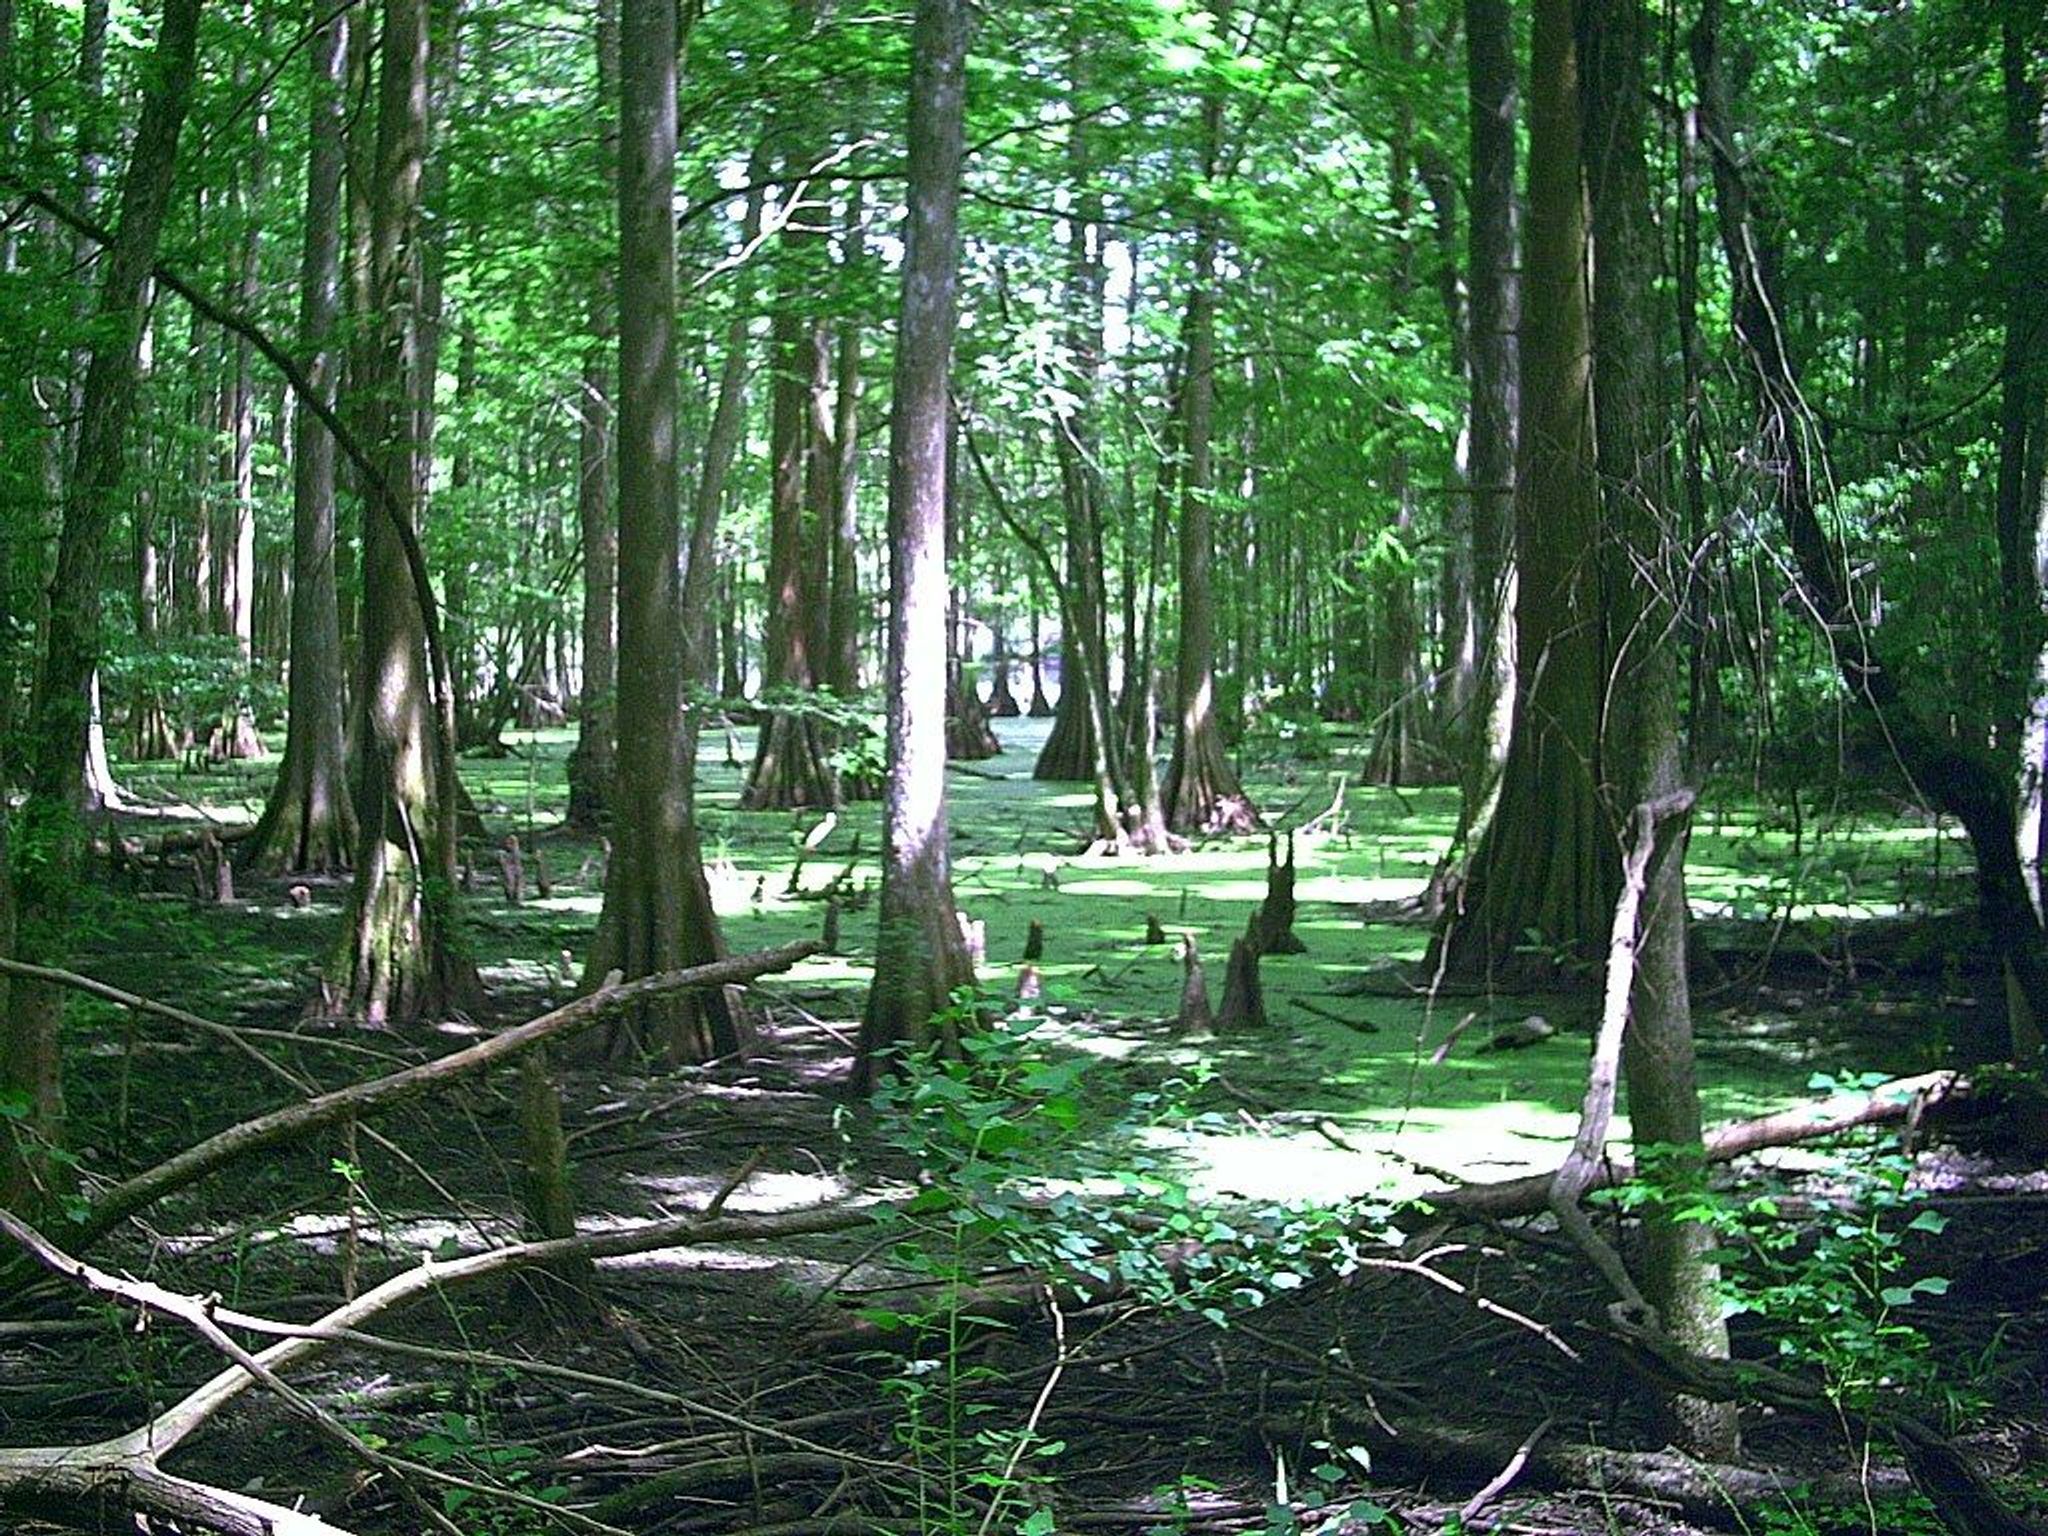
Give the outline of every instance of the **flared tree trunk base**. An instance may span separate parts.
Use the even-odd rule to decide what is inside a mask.
[[[1074,703],[1062,707],[1051,714],[1055,722],[1035,762],[1032,776],[1035,780],[1049,782],[1087,782],[1095,775],[1095,741],[1089,713],[1077,687],[1072,691]],[[1043,700],[1041,695],[1034,698],[1032,711],[1033,717],[1041,717],[1037,706]]]
[[[586,986],[595,987],[614,971],[628,981],[719,959],[726,954],[693,826],[646,849],[622,842],[610,864],[604,908],[586,973]],[[615,1061],[655,1055],[671,1065],[699,1064],[739,1051],[751,1039],[751,1025],[735,994],[720,992],[674,994],[650,1000],[618,1016],[604,1034],[602,1052]]]
[[[600,831],[609,821],[615,764],[608,738],[585,730],[581,733],[567,763],[568,788],[567,823],[576,829],[588,832]]]
[[[339,764],[330,782],[319,783],[288,746],[286,761],[259,822],[237,850],[237,861],[244,869],[279,874],[329,874],[349,869],[358,835],[352,804],[344,787]]]
[[[1258,834],[1264,830],[1225,753],[1219,738],[1212,732],[1204,732],[1192,739],[1183,738],[1170,766],[1164,795],[1166,823],[1170,830],[1185,835],[1221,836]]]
[[[1585,769],[1553,733],[1542,731],[1526,762],[1511,762],[1502,782],[1498,804],[1478,840],[1466,875],[1438,923],[1424,967],[1433,982],[1455,989],[1528,990],[1589,981],[1598,974],[1619,882],[1619,844]]]
[[[230,717],[217,722],[208,739],[207,756],[214,761],[240,761],[261,758],[266,749],[251,712],[243,707]]]
[[[339,1014],[373,1027],[442,1017],[474,1006],[482,990],[472,962],[456,953],[449,940],[446,908],[454,892],[434,892],[405,849],[379,841],[363,852],[369,864],[357,872],[345,934],[330,990]]]
[[[740,808],[751,811],[803,808],[835,808],[842,802],[842,789],[831,766],[822,728],[816,720],[778,711],[762,716],[756,755],[740,800]]]

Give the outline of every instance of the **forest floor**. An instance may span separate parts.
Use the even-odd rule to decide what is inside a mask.
[[[1117,1305],[1043,1292],[1016,1269],[965,1304],[899,1226],[608,1260],[596,1329],[516,1284],[411,1313],[407,1337],[577,1366],[580,1386],[475,1357],[458,1369],[338,1352],[303,1377],[356,1428],[423,1461],[577,1506],[617,1530],[1047,1530],[1062,1529],[1684,1531],[1698,1524],[1758,1532],[1924,1530],[1926,1513],[1882,1476],[1873,1503],[1804,1486],[1856,1458],[1764,1415],[1747,1425],[1751,1449],[1792,1470],[1778,1495],[1637,1497],[1525,1475],[1466,1525],[1456,1511],[1540,1423],[1558,1439],[1657,1448],[1643,1396],[1589,1337],[1603,1299],[1583,1260],[1540,1232],[1457,1231],[1423,1273],[1346,1262],[1396,1203],[1457,1179],[1489,1180],[1554,1168],[1577,1126],[1591,997],[1427,999],[1406,987],[1428,930],[1400,916],[1451,835],[1454,791],[1358,789],[1339,760],[1266,765],[1250,788],[1275,828],[1321,823],[1297,842],[1300,954],[1264,961],[1269,1034],[1190,1040],[1173,1029],[1182,976],[1174,945],[1145,945],[1146,918],[1197,940],[1220,992],[1223,956],[1264,892],[1265,845],[1244,839],[1155,860],[1083,859],[1086,793],[1029,779],[1042,723],[1001,722],[1005,754],[949,775],[959,902],[987,927],[986,993],[1010,1005],[1030,924],[1044,926],[1043,987],[1001,1069],[1071,1063],[1081,1113],[1003,1162],[962,1150],[934,1108],[881,1123],[840,1094],[871,954],[878,812],[750,814],[735,807],[751,734],[706,732],[699,792],[704,847],[730,947],[748,951],[818,934],[828,884],[845,893],[842,948],[759,985],[763,1049],[747,1060],[676,1073],[573,1060],[563,1067],[565,1115],[586,1228],[701,1208],[746,1169],[724,1208],[739,1215],[917,1192],[921,1178],[971,1181],[993,1207],[1029,1157],[1040,1187],[1070,1196],[1077,1252],[1139,1219],[1233,1257],[1172,1303],[1135,1268]],[[1963,957],[1968,870],[1959,844],[1920,816],[1866,803],[1792,815],[1709,798],[1689,864],[1703,950],[1696,1000],[1708,1119],[1744,1118],[1811,1099],[1817,1086],[1927,1070],[1991,990]],[[463,776],[496,835],[521,838],[530,892],[514,905],[479,855],[471,940],[490,991],[489,1016],[404,1034],[341,1033],[301,1017],[337,930],[344,886],[249,881],[223,906],[169,872],[94,896],[81,971],[246,1029],[263,1050],[329,1087],[422,1058],[571,996],[599,905],[603,848],[560,827],[569,732],[515,734],[511,757],[466,759]],[[1881,1262],[1953,1280],[1946,1293],[1875,1309],[1872,1347],[1975,1403],[1970,1423],[1986,1465],[2048,1495],[2048,1247],[2040,1233],[2048,1180],[2006,1149],[1942,1147],[1907,1173],[1870,1140],[1846,1157],[1801,1148],[1760,1159],[1784,1206],[1840,1228],[1923,1203],[1949,1221],[1888,1251],[1875,1238],[1825,1267],[1802,1238],[1778,1262],[1778,1315],[1737,1319],[1744,1349],[1770,1351],[1780,1326],[1848,1304]],[[474,1083],[381,1122],[460,1204],[371,1147],[322,1137],[158,1204],[117,1255],[129,1271],[280,1316],[313,1317],[386,1260],[470,1249],[517,1234],[511,1094]],[[208,1044],[83,999],[72,1008],[69,1094],[86,1170],[118,1176],[279,1101],[272,1088]],[[87,1331],[0,1335],[0,1441],[54,1445],[123,1429],[213,1365],[203,1346],[102,1318]],[[320,1452],[273,1402],[249,1398],[179,1461],[192,1475],[302,1494],[364,1535],[418,1529],[416,1515]],[[252,821],[274,763],[132,770],[131,837]],[[462,1498],[453,1513],[462,1529],[503,1534],[548,1528],[536,1508]],[[1540,1014],[1559,1029],[1530,1049],[1483,1050],[1495,1028]],[[692,1398],[657,1408],[592,1382],[609,1375]]]

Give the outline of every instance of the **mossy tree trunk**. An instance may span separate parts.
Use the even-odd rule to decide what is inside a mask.
[[[959,269],[958,213],[964,146],[964,68],[969,20],[967,0],[917,0],[913,21],[906,240],[891,423],[888,769],[884,801],[884,858],[875,971],[860,1034],[854,1077],[857,1089],[871,1084],[886,1050],[897,1045],[946,1045],[939,1037],[953,993],[975,981],[951,887],[945,791],[945,651],[948,593],[945,559],[948,447],[953,431],[950,380]]]
[[[103,577],[126,464],[124,446],[134,404],[145,291],[172,191],[178,144],[192,92],[200,0],[164,0],[151,70],[95,310],[94,337],[81,394],[76,453],[65,492],[41,667],[35,688],[27,744],[27,796],[8,834],[14,954],[35,964],[62,965],[68,956],[73,898],[87,857],[80,765],[89,753],[98,665],[104,649]],[[0,1203],[21,1212],[40,1212],[66,1181],[64,1165],[53,1157],[63,1143],[62,993],[50,985],[17,980],[10,986],[0,1024],[0,1095],[21,1100],[0,1134]]]
[[[725,947],[706,882],[693,818],[691,740],[684,710],[685,657],[676,565],[681,531],[675,421],[676,409],[674,191],[678,33],[676,8],[667,0],[622,0],[620,37],[619,298],[620,389],[618,423],[619,652],[617,784],[613,857],[585,984],[595,986],[612,970],[632,979],[719,957]],[[626,1018],[616,1035],[677,1062],[703,1061],[735,1050],[741,1042],[740,1019],[724,993],[651,1000]]]
[[[287,728],[283,758],[264,811],[242,855],[256,867],[316,873],[347,867],[357,835],[344,752],[345,691],[336,566],[336,446],[332,435],[310,410],[301,409],[294,418],[292,587]],[[335,334],[340,309],[341,213],[347,36],[353,19],[316,0],[310,57],[310,113],[307,162],[306,229],[301,265],[298,330],[309,383],[331,406],[338,367]]]
[[[1520,459],[1515,498],[1519,590],[1516,606],[1518,685],[1498,804],[1480,836],[1463,885],[1440,919],[1427,968],[1458,985],[1521,985],[1547,982],[1595,964],[1604,950],[1619,879],[1618,843],[1600,795],[1600,723],[1605,676],[1599,565],[1600,513],[1594,455],[1578,62],[1569,4],[1548,0],[1537,10],[1530,75],[1529,223],[1520,365]]]

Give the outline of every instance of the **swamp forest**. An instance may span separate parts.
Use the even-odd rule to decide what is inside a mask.
[[[0,0],[0,1532],[242,1536],[1937,1536],[2048,1534],[2048,10],[2027,0]]]

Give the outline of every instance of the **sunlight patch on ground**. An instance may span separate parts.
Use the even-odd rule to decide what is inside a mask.
[[[725,1208],[735,1214],[780,1212],[834,1202],[851,1196],[856,1190],[845,1178],[827,1174],[757,1171],[729,1196]],[[672,1201],[686,1208],[704,1208],[724,1188],[729,1176],[682,1174],[657,1175],[629,1174],[625,1181],[664,1201]]]

